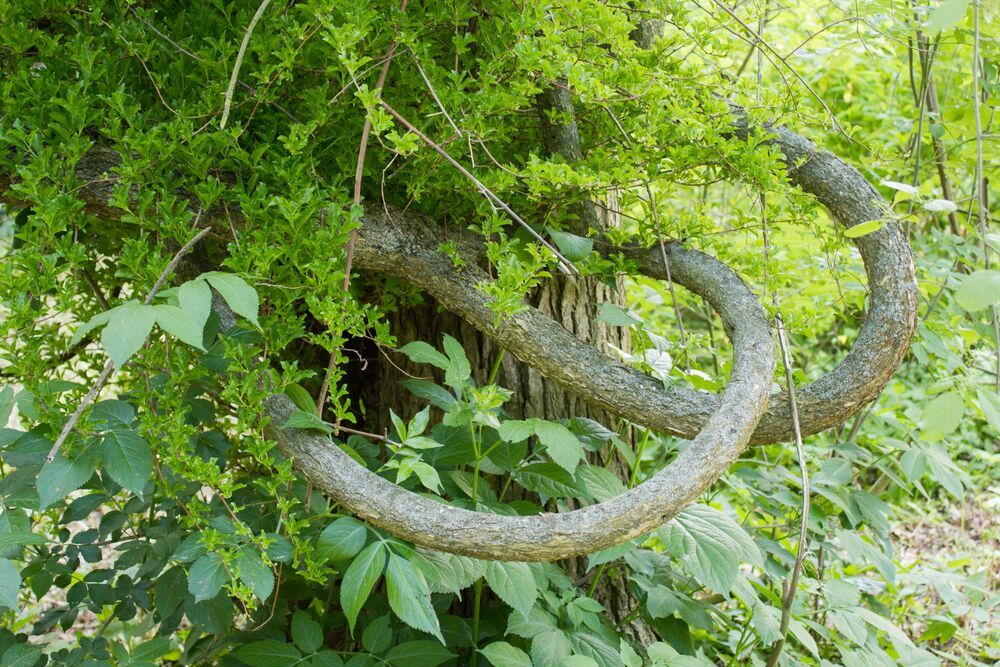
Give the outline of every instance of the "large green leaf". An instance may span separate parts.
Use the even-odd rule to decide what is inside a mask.
[[[385,548],[383,542],[375,542],[367,547],[356,556],[347,570],[341,582],[340,594],[341,606],[348,621],[352,636],[357,617],[375,584],[381,576],[386,562]]]
[[[120,367],[143,346],[149,335],[156,318],[156,311],[151,307],[135,302],[128,302],[112,310],[110,318],[101,335],[101,342],[116,367]]]
[[[741,558],[757,565],[762,564],[762,557],[758,548],[743,528],[720,512],[704,505],[694,505],[687,508],[659,531],[668,551],[690,571],[700,583],[720,593],[728,593],[737,579]]]
[[[414,565],[407,560],[395,554],[391,554],[386,572],[386,585],[389,603],[394,613],[407,624],[419,630],[430,633],[444,643],[438,619],[430,600],[430,592],[424,577]]]
[[[324,558],[331,561],[346,560],[354,557],[364,547],[367,537],[367,528],[364,523],[352,517],[341,517],[325,528],[320,534],[318,541],[318,553]]]
[[[188,576],[188,590],[194,596],[196,603],[213,598],[229,580],[229,576],[220,557],[217,553],[212,552],[202,556],[191,566]]]
[[[154,306],[156,321],[163,330],[195,348],[203,351],[203,336],[204,324],[199,325],[194,316],[175,306],[164,304]]]
[[[514,474],[516,481],[527,490],[552,498],[571,497],[578,497],[584,495],[576,485],[574,478],[562,468],[551,462],[541,462],[526,466]]]
[[[274,573],[264,561],[263,555],[257,548],[250,545],[243,545],[237,554],[235,563],[240,581],[249,587],[257,598],[262,601],[269,598],[274,589],[275,581]]]
[[[201,331],[203,331],[211,312],[212,295],[209,285],[205,280],[198,279],[182,283],[178,290],[178,298],[181,310],[191,316]]]
[[[201,275],[219,293],[234,312],[252,323],[258,328],[260,327],[258,319],[259,303],[257,291],[238,276],[228,273],[212,272]]]
[[[315,621],[306,611],[300,609],[295,611],[292,618],[291,629],[292,639],[297,647],[306,653],[315,653],[323,644],[323,633],[320,624]]]
[[[444,646],[436,642],[425,640],[412,640],[395,646],[386,653],[383,659],[390,665],[398,667],[436,667],[456,656]]]
[[[925,406],[921,418],[921,437],[928,441],[938,441],[953,432],[961,423],[964,415],[965,405],[961,394],[955,391],[949,391],[937,396]]]
[[[565,425],[543,420],[534,420],[534,432],[542,444],[546,446],[548,456],[571,475],[575,473],[576,468],[584,453],[582,443]]]
[[[485,577],[491,589],[506,603],[524,616],[528,615],[534,604],[537,594],[536,585],[529,566],[525,563],[519,562],[487,561]]]
[[[147,441],[133,430],[116,429],[106,433],[102,442],[102,448],[104,459],[104,468],[114,481],[124,488],[138,494],[142,492],[152,473],[153,463],[151,450]]]
[[[962,308],[969,312],[974,312],[980,310],[1000,301],[1000,271],[994,270],[982,270],[974,272],[966,277],[956,291],[955,296],[956,300]]]
[[[0,608],[17,609],[18,595],[21,583],[21,577],[20,572],[14,563],[8,559],[0,558]]]
[[[572,651],[572,646],[564,631],[557,629],[545,629],[534,636],[531,642],[531,655],[534,667],[562,667],[570,656]]]
[[[527,653],[507,642],[501,641],[497,641],[492,643],[480,650],[493,667],[532,667],[531,659]]]
[[[287,643],[275,640],[262,640],[240,645],[232,654],[245,663],[254,667],[288,667],[300,661],[301,655],[295,647]]]
[[[57,453],[53,460],[45,464],[38,476],[37,487],[41,510],[45,509],[62,499],[85,483],[92,476],[95,466],[95,457],[82,450],[71,459],[65,458],[61,452]],[[92,446],[88,441],[83,447]]]

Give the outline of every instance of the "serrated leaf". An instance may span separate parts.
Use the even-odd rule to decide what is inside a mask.
[[[313,412],[307,412],[303,410],[297,410],[290,415],[288,419],[282,426],[282,428],[294,428],[308,430],[317,430],[326,433],[331,433],[335,430],[330,425],[324,422],[320,416]]]
[[[341,606],[348,621],[352,637],[357,617],[375,584],[381,576],[385,566],[386,558],[383,542],[375,542],[360,552],[347,569],[341,582],[340,596]]]
[[[519,443],[534,434],[534,422],[530,420],[507,420],[502,422],[498,430],[500,438],[506,442],[511,443]]]
[[[561,667],[570,656],[572,651],[572,645],[563,631],[556,629],[546,629],[534,636],[531,643],[531,656],[534,667]]]
[[[275,587],[275,574],[264,561],[263,554],[255,547],[246,545],[240,548],[235,561],[239,579],[242,583],[249,587],[255,596],[262,601],[269,599]]]
[[[132,430],[116,429],[106,432],[102,442],[102,448],[104,459],[104,468],[114,481],[122,487],[137,494],[141,494],[152,473],[153,465],[152,454],[149,444],[141,435]]]
[[[544,462],[527,465],[514,474],[516,481],[527,490],[552,498],[575,497],[582,495],[580,490],[576,485],[574,478],[563,469],[554,463]]]
[[[39,474],[37,480],[37,488],[41,510],[62,499],[88,481],[93,474],[94,469],[93,458],[88,456],[79,456],[71,460],[65,458],[61,452],[56,454],[54,460],[45,464]]]
[[[391,554],[386,572],[386,585],[389,604],[396,616],[412,627],[435,636],[444,644],[437,616],[431,603],[429,588],[420,571],[407,560],[395,554]]]
[[[531,659],[529,655],[520,649],[507,642],[501,641],[491,643],[479,651],[489,662],[494,667],[532,667]]]
[[[461,344],[456,339],[445,333],[443,340],[444,349],[447,354],[449,362],[446,371],[445,383],[459,391],[471,376],[471,367],[464,350]]]
[[[323,634],[321,626],[306,612],[300,609],[295,611],[292,619],[291,628],[291,633],[293,641],[297,647],[305,653],[310,654],[316,652],[323,644]]]
[[[955,292],[955,299],[964,310],[971,313],[988,307],[1000,301],[1000,271],[994,270],[982,270],[974,272],[966,277]]]
[[[417,552],[419,558],[414,562],[424,575],[432,593],[459,593],[470,586],[485,574],[486,563],[480,560],[431,550],[422,549]]]
[[[181,309],[191,316],[201,331],[203,331],[211,312],[212,295],[209,285],[205,280],[196,279],[183,283],[178,290],[178,298]]]
[[[188,578],[188,591],[193,595],[196,602],[207,600],[213,598],[229,580],[229,576],[225,569],[222,561],[218,554],[213,552],[204,555],[194,562],[189,571]]]
[[[21,577],[20,572],[13,562],[4,558],[0,558],[0,608],[5,608],[16,610],[18,606],[18,595],[21,584]]]
[[[275,640],[261,640],[240,646],[233,651],[234,656],[245,663],[257,667],[285,667],[296,664],[302,659],[298,650],[290,644]]]
[[[156,320],[156,314],[152,307],[143,305],[137,302],[128,302],[112,310],[110,318],[101,335],[102,345],[116,367],[120,368],[143,346],[149,335]]]
[[[545,445],[548,455],[561,467],[571,475],[573,475],[579,462],[583,457],[584,453],[582,443],[568,428],[561,424],[543,420],[534,420],[534,431],[540,442]]]
[[[626,486],[615,474],[606,468],[589,464],[579,465],[575,475],[577,482],[589,496],[601,503],[628,491]]]
[[[329,561],[346,560],[352,558],[363,548],[367,539],[367,528],[364,523],[352,517],[342,517],[327,526],[321,533],[318,540],[318,552],[321,557]]]
[[[744,558],[758,565],[762,564],[762,557],[758,548],[743,528],[717,510],[703,505],[694,505],[687,508],[661,529],[661,536],[668,551],[682,562],[684,567],[690,571],[700,583],[720,593],[729,593],[739,573],[740,558]]]
[[[534,605],[537,594],[536,584],[530,568],[526,563],[516,562],[488,561],[486,565],[485,578],[491,589],[504,602],[524,616],[528,615]]]
[[[260,328],[258,319],[259,305],[259,298],[255,289],[238,276],[229,273],[211,272],[202,276],[219,293],[234,312]]]
[[[192,315],[175,306],[164,304],[152,306],[155,311],[156,322],[163,330],[179,339],[185,343],[200,350],[204,350],[203,343],[203,331],[204,327],[199,325]]]
[[[126,428],[130,427],[135,418],[135,410],[132,405],[124,401],[118,400],[107,400],[96,403],[90,414],[90,421],[95,424],[110,428],[114,428],[121,427]]]

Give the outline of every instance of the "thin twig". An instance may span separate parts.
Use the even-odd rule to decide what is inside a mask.
[[[774,667],[778,664],[786,639],[791,616],[791,611],[808,544],[808,520],[810,504],[810,490],[808,473],[797,405],[792,368],[777,289],[772,289],[772,301],[775,308],[775,320],[782,362],[785,373],[797,456],[801,477],[802,495],[800,530],[796,556],[790,579],[783,583],[782,611],[779,629],[780,637],[771,652],[766,663],[767,667]],[[765,268],[769,257],[769,243],[766,214],[765,201],[763,193],[760,198],[764,248]]]
[[[115,370],[113,362],[109,359],[92,387],[67,421],[45,459],[51,463],[69,435],[85,409],[96,397],[100,390],[108,380]],[[149,305],[170,274],[174,271],[181,258],[189,252],[194,245],[210,232],[212,228],[208,227],[201,230],[177,252],[160,275],[144,301],[144,305]]]
[[[428,137],[383,100],[378,100],[379,104],[403,126],[418,137],[423,142],[438,153],[456,169],[473,183],[487,199],[493,202],[506,213],[513,220],[523,227],[536,240],[554,254],[558,261],[560,270],[567,275],[580,274],[575,265],[539,234],[491,190],[449,154],[438,144]]]
[[[987,192],[984,168],[983,139],[983,131],[981,118],[980,61],[980,4],[977,0],[974,4],[973,74],[974,94],[974,114],[976,130],[976,186],[978,203],[978,223],[986,270],[991,270],[991,260],[986,221],[987,211]],[[995,390],[1000,394],[1000,316],[997,305],[991,305],[996,363],[996,374]]]
[[[257,23],[272,0],[263,0],[251,20],[245,32],[236,60],[226,93],[222,118],[220,122],[220,130],[224,130],[228,119],[234,91],[238,81],[238,77],[244,56],[254,29]]]
[[[435,89],[421,65],[415,52],[409,47],[409,51],[418,70],[434,100],[440,110],[459,137],[464,135],[447,111],[436,92]]]

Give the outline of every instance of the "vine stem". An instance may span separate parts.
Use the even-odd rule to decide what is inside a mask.
[[[220,130],[224,130],[226,126],[230,112],[233,95],[236,87],[243,59],[251,37],[256,25],[269,5],[272,0],[263,0],[251,20],[246,30],[238,52],[236,60],[225,95],[223,114],[220,123]]]
[[[796,556],[791,575],[788,581],[783,583],[782,610],[779,631],[780,636],[770,654],[766,663],[767,667],[774,667],[778,664],[786,639],[791,618],[791,611],[808,544],[808,519],[810,508],[810,486],[798,411],[791,362],[783,319],[780,312],[780,301],[777,289],[771,289],[772,301],[775,308],[775,320],[782,363],[786,378],[796,451],[801,476],[802,494],[800,530]],[[766,268],[770,252],[765,199],[762,193],[760,199],[763,235],[765,264],[765,281],[767,277]]]
[[[78,421],[86,407],[95,399],[99,391],[110,378],[115,369],[112,361],[108,360],[94,384],[63,427],[55,442],[47,455],[46,460],[52,462]],[[200,231],[177,252],[157,279],[145,300],[143,305],[149,305],[168,277],[175,269],[181,258],[191,250],[193,246],[212,230],[209,226]]]

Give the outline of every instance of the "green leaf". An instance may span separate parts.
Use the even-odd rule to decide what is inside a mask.
[[[191,566],[188,576],[188,591],[193,594],[196,602],[207,600],[213,598],[229,580],[229,576],[218,553],[213,552],[202,556]]]
[[[614,326],[629,327],[639,324],[643,321],[627,310],[611,302],[602,302],[598,307],[599,312],[596,319]]]
[[[691,505],[660,530],[664,544],[671,555],[680,560],[686,569],[691,572],[700,583],[720,593],[728,593],[737,579],[741,557],[757,565],[761,565],[763,560],[758,548],[743,528],[720,512],[704,505]]]
[[[431,604],[429,588],[423,576],[417,568],[407,560],[395,554],[391,554],[386,572],[386,585],[390,607],[399,618],[412,627],[434,635],[444,644],[437,616]]]
[[[321,533],[318,540],[318,552],[321,557],[329,561],[347,560],[354,557],[364,546],[367,539],[367,528],[365,524],[352,517],[342,517],[327,526]]]
[[[995,431],[1000,432],[1000,395],[985,389],[981,388],[977,390],[978,404],[986,420]]]
[[[0,660],[0,667],[33,667],[37,664],[43,656],[41,648],[25,644],[14,644],[7,649]]]
[[[171,640],[167,637],[156,637],[137,646],[131,653],[132,662],[139,661],[144,661],[153,662],[167,653],[171,650]]]
[[[586,259],[593,249],[594,241],[593,239],[555,230],[551,228],[546,228],[549,234],[562,254],[569,260],[573,262],[577,262]]]
[[[399,351],[406,355],[415,363],[424,363],[432,365],[442,370],[447,371],[451,363],[449,359],[426,342],[418,341],[414,341],[403,346]]]
[[[419,398],[426,400],[436,407],[446,411],[450,410],[456,402],[455,397],[448,391],[444,388],[427,380],[413,379],[409,379],[401,382],[404,387]]]
[[[493,667],[532,667],[532,663],[528,654],[507,642],[501,641],[491,643],[480,651]]]
[[[534,434],[535,426],[533,420],[507,420],[502,422],[498,430],[501,439],[509,443],[517,443],[522,441]]]
[[[877,219],[854,225],[845,229],[844,232],[844,236],[848,238],[857,238],[880,230],[884,225],[886,221],[882,219]]]
[[[120,400],[107,400],[96,403],[90,414],[90,423],[108,428],[129,428],[135,419],[135,410],[131,404]]]
[[[516,562],[490,561],[486,564],[485,578],[491,589],[507,604],[524,616],[528,616],[535,602],[537,594],[535,581],[530,568],[526,563]]]
[[[547,462],[529,464],[515,473],[514,477],[521,486],[528,490],[550,498],[577,497],[583,494],[576,484],[574,478],[562,468],[555,464]]]
[[[456,655],[437,642],[425,640],[413,640],[396,645],[386,653],[383,659],[390,665],[401,667],[410,667],[414,666],[425,667],[436,667],[452,658]]]
[[[548,456],[571,475],[573,475],[579,462],[583,457],[584,453],[582,443],[568,428],[558,423],[542,420],[534,420],[534,433],[542,444],[546,446]]]
[[[927,24],[928,32],[932,35],[936,35],[957,25],[965,15],[972,0],[945,0],[933,10],[928,17]]]
[[[250,545],[245,545],[238,551],[235,563],[240,581],[251,589],[255,596],[262,601],[267,600],[274,590],[275,580],[274,572],[264,561],[264,556],[257,548]]]
[[[291,628],[292,639],[297,647],[305,653],[309,654],[318,651],[323,644],[323,634],[321,626],[306,612],[300,609],[295,611],[292,619]]]
[[[164,304],[152,306],[155,310],[156,321],[163,330],[179,339],[185,343],[200,350],[204,350],[203,343],[203,335],[204,325],[200,326],[193,316],[175,306]]]
[[[341,584],[340,594],[341,606],[348,621],[352,637],[357,616],[375,584],[381,576],[386,563],[386,557],[383,542],[375,542],[366,548],[354,559],[344,575]]]
[[[20,572],[13,562],[4,558],[0,558],[0,608],[5,608],[16,610],[18,606],[18,595],[21,584],[21,577]]]
[[[994,270],[981,270],[974,272],[966,277],[956,291],[955,296],[956,300],[961,307],[968,312],[976,312],[1000,301],[1000,271]]]
[[[556,629],[546,629],[535,635],[531,643],[531,657],[535,667],[561,667],[570,656],[572,649],[571,643],[563,631]]]
[[[323,421],[321,417],[314,412],[307,412],[303,410],[296,410],[283,425],[282,428],[294,428],[306,430],[317,430],[326,433],[331,433],[335,430],[330,425]]]
[[[274,640],[262,640],[247,644],[243,644],[233,651],[233,655],[247,664],[256,667],[286,667],[296,664],[302,659],[298,650],[290,644]]]
[[[115,429],[107,432],[102,440],[102,448],[104,459],[104,468],[114,481],[125,489],[137,494],[141,494],[152,473],[153,465],[152,453],[148,442],[135,431]]]
[[[962,397],[957,391],[950,391],[936,396],[924,409],[920,421],[922,429],[921,437],[928,441],[938,441],[955,430],[961,423],[964,415],[965,405]]]
[[[37,487],[41,510],[49,507],[66,496],[89,480],[93,473],[95,467],[93,457],[81,455],[71,460],[66,458],[59,451],[52,462],[47,462],[43,467],[37,478]],[[91,446],[88,442],[85,446]]]
[[[178,298],[181,310],[191,316],[201,331],[203,331],[211,312],[212,296],[209,284],[204,280],[196,279],[183,283],[178,290]]]
[[[624,493],[628,490],[619,477],[606,468],[588,464],[578,466],[575,476],[578,486],[582,487],[589,496],[601,503]]]
[[[435,551],[422,549],[417,552],[419,557],[414,562],[424,575],[430,589],[435,593],[459,593],[470,586],[485,574],[486,561]]]
[[[100,326],[107,324],[111,317],[114,309],[112,309],[98,314],[82,325],[76,330],[69,343],[69,347],[74,347],[91,331]]]
[[[256,290],[238,276],[229,273],[211,272],[201,275],[219,293],[234,312],[243,317],[259,329],[258,313],[259,309],[259,298]]]
[[[443,340],[445,351],[449,359],[445,382],[449,386],[459,391],[471,376],[471,367],[464,350],[461,344],[455,339],[446,333]]]
[[[152,307],[143,305],[137,302],[129,302],[113,309],[107,325],[102,332],[101,338],[102,344],[116,367],[120,367],[144,345],[156,320],[156,313]]]

